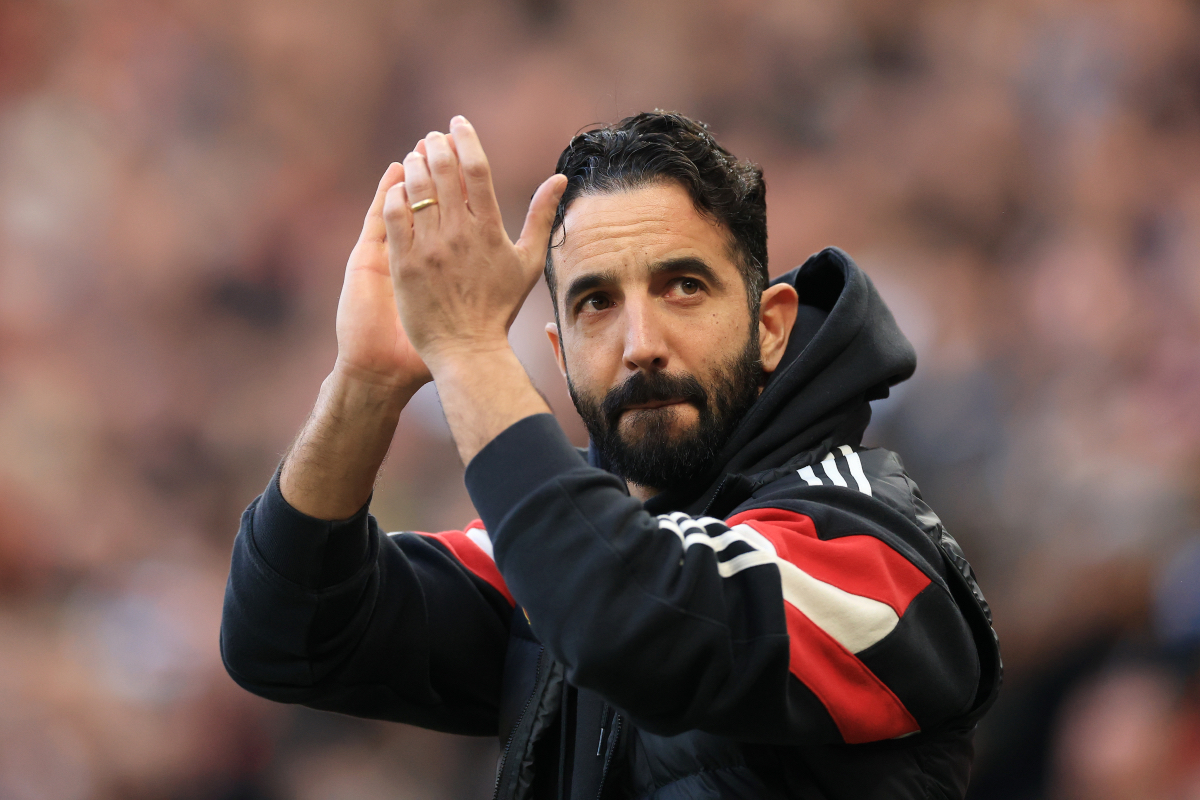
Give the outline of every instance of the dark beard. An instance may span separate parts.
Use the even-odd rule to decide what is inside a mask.
[[[686,490],[707,473],[742,418],[757,398],[765,376],[761,367],[757,326],[752,326],[746,347],[718,369],[710,385],[705,387],[693,375],[637,372],[608,392],[602,402],[581,395],[567,376],[570,394],[585,424],[594,447],[609,468],[629,482],[661,491]],[[695,406],[699,413],[697,422],[691,430],[672,436],[671,424],[676,413],[674,408],[637,412],[642,418],[630,427],[630,442],[623,438],[618,427],[622,411],[630,405],[681,398]]]

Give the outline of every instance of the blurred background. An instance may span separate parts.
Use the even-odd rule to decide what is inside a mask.
[[[770,270],[778,275],[827,244],[844,247],[874,278],[921,355],[917,376],[877,406],[868,441],[897,449],[974,564],[993,607],[1007,667],[1005,691],[980,732],[972,798],[1200,798],[1200,3],[1186,0],[846,0],[612,0],[0,0],[0,796],[3,800],[488,798],[497,744],[269,704],[242,692],[223,673],[216,646],[223,586],[240,511],[265,485],[334,360],[333,320],[343,267],[380,173],[457,112],[473,120],[489,152],[509,228],[519,228],[527,200],[576,130],[657,106],[705,119],[727,147],[763,165],[769,186]],[[373,507],[387,529],[459,528],[474,516],[435,394],[425,389],[404,416]],[[552,313],[544,288],[536,289],[511,334],[519,353],[576,442],[585,442],[541,329]]]

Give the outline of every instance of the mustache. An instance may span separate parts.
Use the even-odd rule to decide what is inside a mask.
[[[651,373],[637,372],[607,393],[601,406],[601,411],[610,426],[614,426],[627,406],[659,401],[682,400],[693,404],[702,412],[708,407],[708,396],[700,382],[690,374]]]

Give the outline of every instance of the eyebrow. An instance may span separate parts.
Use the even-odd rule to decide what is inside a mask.
[[[577,277],[569,284],[563,300],[564,309],[569,313],[577,299],[582,295],[601,286],[616,284],[619,280],[617,273],[611,270],[597,272],[587,273]]]
[[[665,274],[670,274],[687,272],[692,273],[704,279],[717,291],[724,291],[726,287],[724,282],[717,275],[714,269],[707,262],[691,255],[668,259],[650,264],[649,271],[651,278],[659,277]]]
[[[682,256],[652,263],[647,269],[651,280],[666,274],[692,273],[705,280],[717,291],[724,291],[725,283],[717,275],[714,269],[702,259],[692,256]],[[570,310],[579,297],[594,289],[618,283],[620,278],[615,271],[607,270],[581,275],[571,281],[564,296],[564,309]]]

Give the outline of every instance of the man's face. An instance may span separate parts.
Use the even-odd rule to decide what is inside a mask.
[[[751,321],[745,284],[730,250],[728,233],[696,211],[687,192],[675,183],[661,183],[634,190],[582,196],[574,201],[565,216],[563,244],[553,251],[560,329],[547,328],[575,403],[593,440],[613,469],[634,484],[660,490],[681,486],[707,469],[741,417],[757,397],[762,381],[757,320]]]

